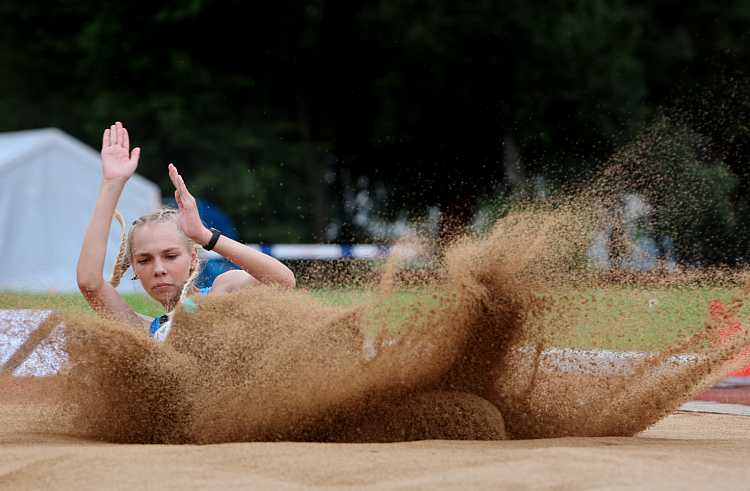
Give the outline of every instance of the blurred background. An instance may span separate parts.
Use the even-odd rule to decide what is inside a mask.
[[[164,197],[173,195],[165,166],[174,161],[194,194],[221,208],[231,219],[241,240],[256,244],[297,243],[388,243],[410,232],[410,220],[421,217],[437,236],[482,229],[515,200],[542,199],[586,185],[616,154],[676,108],[689,115],[678,128],[691,139],[673,138],[674,126],[662,130],[672,149],[630,159],[622,205],[631,215],[629,233],[648,237],[645,245],[681,264],[744,264],[750,254],[748,93],[745,78],[750,67],[750,1],[602,0],[411,0],[246,2],[235,0],[112,1],[68,0],[41,3],[16,0],[0,2],[0,132],[55,127],[98,149],[103,129],[118,119],[130,130],[132,144],[143,148],[138,173],[158,184]],[[686,210],[668,203],[693,203]]]

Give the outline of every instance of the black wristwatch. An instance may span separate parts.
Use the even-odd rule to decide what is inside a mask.
[[[222,233],[218,230],[214,228],[209,229],[213,234],[208,244],[207,244],[202,248],[206,251],[210,251],[213,249],[217,242],[221,234]]]

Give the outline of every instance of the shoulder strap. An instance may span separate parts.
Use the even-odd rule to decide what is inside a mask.
[[[165,315],[155,318],[150,325],[149,330],[149,337],[153,337],[156,331],[160,328],[162,324],[168,320],[168,317],[165,313]]]

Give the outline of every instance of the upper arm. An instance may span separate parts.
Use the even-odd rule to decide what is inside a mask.
[[[244,288],[260,286],[261,282],[248,273],[242,270],[230,270],[218,275],[212,284],[211,293],[226,293]]]
[[[102,279],[102,283],[93,288],[80,287],[81,291],[84,297],[92,308],[101,318],[113,320],[125,323],[143,332],[148,333],[148,329],[151,319],[135,312],[127,303],[112,285]]]

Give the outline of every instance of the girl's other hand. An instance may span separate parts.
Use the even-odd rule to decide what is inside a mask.
[[[129,138],[127,130],[124,128],[121,122],[118,122],[104,131],[101,151],[103,171],[103,176],[105,180],[124,182],[128,180],[136,170],[140,154],[140,148],[134,148],[131,154],[129,147]]]
[[[188,237],[200,245],[206,244],[210,241],[212,234],[204,225],[200,217],[195,198],[189,193],[182,177],[173,164],[169,164],[169,176],[176,189],[175,194],[175,198],[179,211],[179,221],[182,229]]]

